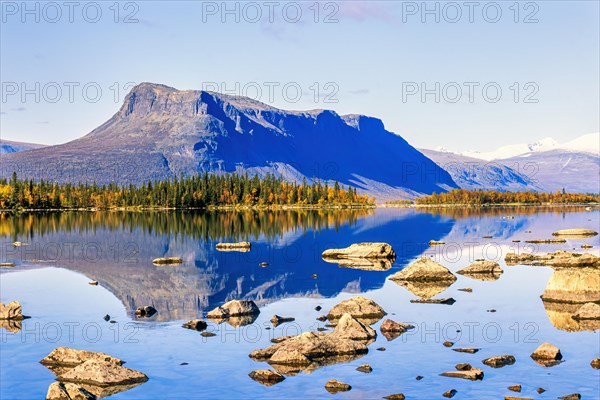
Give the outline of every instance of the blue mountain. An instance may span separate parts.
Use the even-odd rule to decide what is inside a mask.
[[[386,130],[381,120],[361,115],[339,115],[329,110],[284,111],[248,98],[194,90],[178,90],[163,85],[143,83],[132,89],[118,112],[104,124],[82,138],[60,145],[3,156],[1,176],[8,177],[15,171],[21,177],[63,182],[72,182],[134,184],[205,172],[246,172],[262,176],[268,173],[293,181],[317,179],[351,185],[380,200],[440,192],[458,187],[450,175],[398,135]]]

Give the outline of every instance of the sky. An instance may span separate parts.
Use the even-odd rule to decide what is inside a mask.
[[[600,92],[599,1],[470,2],[354,1],[284,1],[228,2],[216,1],[40,2],[2,1],[0,28],[0,139],[49,144],[64,143],[85,135],[110,118],[117,111],[130,88],[140,82],[160,83],[180,89],[203,89],[248,96],[283,109],[331,109],[340,114],[358,113],[381,118],[387,129],[398,134],[417,147],[489,151],[503,145],[536,141],[550,136],[562,143],[599,129]]]

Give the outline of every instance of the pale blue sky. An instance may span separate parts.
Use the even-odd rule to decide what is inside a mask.
[[[73,11],[73,23],[69,22],[69,9],[61,5],[61,18],[55,10],[35,1],[27,4],[39,14],[25,14],[20,2],[2,2],[0,73],[2,83],[1,138],[50,144],[61,143],[83,136],[112,116],[119,108],[129,82],[156,82],[182,89],[201,89],[215,82],[235,91],[236,82],[256,99],[258,86],[262,92],[261,100],[284,109],[330,108],[341,114],[360,113],[382,118],[387,129],[400,134],[416,147],[491,150],[501,145],[532,141],[549,135],[562,142],[599,129],[599,1],[543,1],[518,3],[520,21],[516,24],[514,2],[479,2],[469,23],[469,9],[457,1],[463,16],[454,24],[456,10],[444,3],[428,2],[428,7],[439,7],[440,22],[436,23],[432,14],[422,23],[421,2],[368,2],[364,1],[312,2],[275,2],[274,23],[269,22],[266,2],[245,3],[227,2],[232,10],[238,3],[240,19],[237,23],[233,14],[221,15],[223,2],[178,2],[140,1],[119,3],[119,22],[115,24],[113,2],[99,2],[102,13],[97,23],[86,22],[95,18],[95,9],[82,1]],[[432,93],[422,101],[419,94],[408,96],[407,91],[415,87],[412,82],[432,88],[454,82],[463,90],[462,97],[454,103],[456,85],[449,85],[437,104]],[[488,90],[489,102],[483,97],[482,86],[492,82],[503,91],[499,101],[493,104],[494,86]],[[298,102],[284,96],[282,86],[288,84],[288,97],[293,97],[298,86],[303,92]],[[468,99],[466,82],[477,82],[472,103]],[[297,3],[304,10],[298,22],[287,22],[282,15],[293,21]],[[264,18],[256,24],[243,18],[254,18],[257,4]],[[24,87],[35,90],[39,81],[39,102],[32,93],[22,97]],[[524,96],[537,90],[537,103],[524,103]],[[485,21],[494,19],[497,4],[503,13],[496,23]],[[533,12],[537,23],[523,23],[525,17]],[[268,82],[278,83],[270,100]],[[123,23],[124,16],[132,12],[134,23]],[[520,92],[519,102],[513,100],[517,81]],[[334,104],[325,102],[325,94],[333,93]],[[325,16],[332,13],[334,22],[324,23]],[[69,82],[76,86],[69,101]],[[95,103],[95,87],[103,91]],[[313,92],[318,86],[321,96],[314,100]],[[320,10],[318,23],[314,21],[315,8]],[[63,91],[55,102],[57,85]],[[88,83],[88,99],[81,89]]]

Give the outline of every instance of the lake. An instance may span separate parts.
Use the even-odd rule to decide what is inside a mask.
[[[600,327],[596,322],[580,323],[571,318],[576,305],[545,302],[540,298],[550,282],[568,292],[575,283],[549,267],[507,266],[503,257],[509,252],[549,252],[557,250],[598,253],[600,237],[571,239],[559,244],[526,244],[525,239],[550,239],[554,230],[570,228],[599,229],[599,208],[551,208],[433,209],[381,208],[370,210],[300,210],[217,212],[73,212],[0,215],[1,262],[14,261],[18,266],[0,270],[0,302],[20,301],[28,318],[19,326],[0,327],[0,399],[43,398],[56,375],[38,362],[58,345],[103,352],[127,361],[126,366],[147,374],[149,381],[110,397],[115,399],[216,398],[332,398],[323,385],[332,377],[353,386],[350,392],[338,393],[335,398],[378,398],[401,391],[409,398],[438,398],[450,388],[458,391],[456,398],[500,398],[505,395],[553,399],[576,391],[586,398],[598,398],[600,391],[599,371],[589,366],[592,359],[600,356]],[[247,377],[251,370],[272,368],[247,356],[251,351],[271,345],[270,338],[323,328],[327,324],[316,319],[336,304],[358,294],[374,300],[386,310],[388,318],[416,326],[390,342],[378,330],[383,319],[373,325],[379,335],[363,357],[288,376],[282,383],[266,387]],[[421,294],[418,288],[406,288],[386,279],[422,256],[431,257],[455,273],[479,258],[498,261],[504,272],[490,280],[480,280],[461,275],[451,286],[438,288],[436,298],[451,297],[457,301],[452,305],[410,303]],[[347,268],[322,260],[321,253],[328,248],[345,247],[358,242],[388,242],[398,254],[390,269],[377,271]],[[260,308],[260,316],[247,325],[208,322],[211,338],[180,326],[231,299],[253,299]],[[528,357],[543,341],[560,347],[564,362],[546,369]],[[467,381],[438,375],[465,361],[485,371],[483,381]],[[220,252],[214,248],[219,241],[251,241],[250,252]],[[481,364],[484,358],[505,354],[515,355],[516,364],[496,369]],[[185,262],[176,266],[155,267],[151,260],[158,257],[181,257]],[[136,318],[135,308],[152,304],[159,311],[153,318]],[[477,354],[458,353],[442,345],[445,340],[455,342],[455,347],[480,347]],[[296,319],[273,328],[269,320],[275,314]],[[374,368],[370,375],[356,371],[357,366],[367,363]],[[520,395],[508,390],[508,385],[522,384]],[[445,241],[445,245],[429,247],[429,240]],[[98,280],[99,286],[88,285],[89,280]],[[546,390],[541,396],[535,390],[540,387]],[[108,314],[114,324],[103,319]],[[582,249],[584,243],[594,247]]]

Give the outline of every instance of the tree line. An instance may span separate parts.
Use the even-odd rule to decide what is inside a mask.
[[[525,204],[530,205],[553,204],[575,204],[596,203],[600,202],[600,195],[596,194],[588,194],[566,193],[564,190],[553,193],[549,193],[528,191],[512,192],[488,191],[474,191],[462,189],[455,189],[448,192],[438,194],[438,193],[416,199],[415,202],[418,205],[481,205],[504,204]]]
[[[14,172],[10,180],[0,179],[0,209],[73,209],[90,208],[103,209],[137,207],[142,208],[203,208],[211,206],[312,206],[364,206],[373,204],[373,200],[367,196],[358,194],[355,188],[342,186],[337,182],[330,184],[319,181],[295,183],[286,181],[269,173],[262,180],[256,175],[251,177],[247,174],[204,174],[134,185],[121,186],[114,184],[107,185],[59,183],[29,180],[20,180]]]

